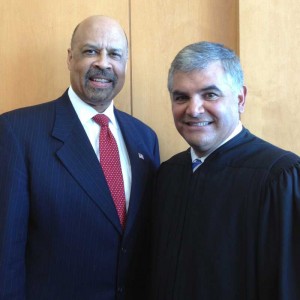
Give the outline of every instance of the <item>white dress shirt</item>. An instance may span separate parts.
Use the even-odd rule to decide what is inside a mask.
[[[99,113],[91,106],[86,103],[80,99],[71,87],[69,87],[68,94],[72,104],[85,131],[88,137],[100,163],[99,141],[99,137],[101,128],[93,119],[94,116]],[[114,110],[113,101],[112,101],[109,107],[103,112],[110,120],[109,127],[117,143],[119,151],[121,166],[123,177],[126,202],[126,210],[128,210],[129,204],[130,195],[132,178],[131,170],[131,166],[128,154],[124,140],[119,126],[114,114]]]

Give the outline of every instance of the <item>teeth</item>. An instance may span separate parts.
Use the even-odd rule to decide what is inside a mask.
[[[108,83],[109,81],[110,80],[98,78],[94,78],[93,81],[104,83]]]
[[[205,126],[209,124],[209,122],[201,122],[196,124],[199,126]]]
[[[200,126],[198,127],[206,126],[210,124],[210,122],[197,122],[199,123],[193,122],[189,122],[189,125],[194,126]]]

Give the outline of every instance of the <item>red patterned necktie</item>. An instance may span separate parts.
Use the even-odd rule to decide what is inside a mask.
[[[99,141],[100,163],[110,190],[121,224],[123,228],[125,227],[126,217],[126,204],[124,188],[124,184],[121,167],[119,153],[116,141],[108,126],[109,119],[106,115],[102,114],[98,114],[93,117],[94,121],[101,126]]]

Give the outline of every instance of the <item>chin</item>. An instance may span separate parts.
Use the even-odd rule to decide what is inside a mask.
[[[194,148],[201,149],[202,149],[204,145],[205,147],[206,141],[207,140],[202,138],[196,137],[197,138],[193,137],[189,137],[185,138],[185,139],[189,145],[193,146]]]

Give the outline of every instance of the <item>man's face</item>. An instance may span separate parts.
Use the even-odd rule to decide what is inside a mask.
[[[244,86],[238,94],[233,91],[224,72],[220,62],[210,63],[207,68],[203,70],[186,73],[179,71],[175,72],[173,82],[173,86],[171,91],[172,109],[175,125],[178,131],[199,156],[204,156],[212,152],[231,134],[238,124],[239,120],[239,114],[244,111],[246,89]]]
[[[70,78],[72,87],[77,95],[85,102],[92,106],[100,112],[103,112],[109,105],[114,97],[119,93],[123,86],[125,81],[125,73],[128,53],[126,37],[122,29],[116,24],[110,20],[104,19],[93,19],[81,24],[75,33],[71,49],[68,50],[68,65],[70,72]]]

